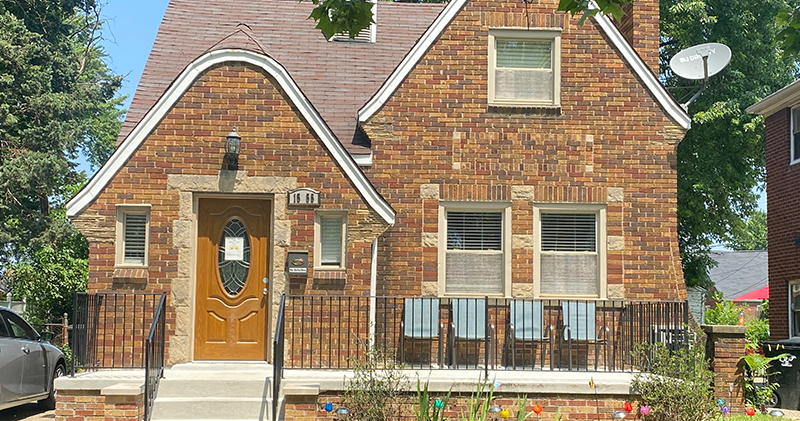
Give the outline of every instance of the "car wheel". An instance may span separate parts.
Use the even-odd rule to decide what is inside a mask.
[[[65,367],[62,363],[58,363],[54,371],[51,379],[50,390],[48,397],[38,402],[43,408],[50,410],[55,409],[56,397],[56,391],[54,387],[54,382],[55,378],[61,377],[65,375],[66,371]]]

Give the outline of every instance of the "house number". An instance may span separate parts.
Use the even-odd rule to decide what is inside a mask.
[[[288,204],[292,206],[319,206],[319,192],[309,188],[299,188],[294,190],[289,191]]]

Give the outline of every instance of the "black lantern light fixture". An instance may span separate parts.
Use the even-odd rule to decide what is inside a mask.
[[[226,151],[227,165],[229,170],[238,170],[238,160],[239,154],[241,150],[241,136],[239,136],[236,130],[235,124],[231,132],[226,136],[225,153]]]

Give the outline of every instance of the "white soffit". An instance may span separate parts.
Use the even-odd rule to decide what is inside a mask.
[[[378,91],[358,112],[358,119],[360,123],[365,123],[380,110],[398,88],[408,75],[463,7],[468,0],[452,0],[432,24],[395,70],[383,84]],[[685,129],[689,129],[691,125],[691,119],[686,112],[671,96],[661,84],[608,17],[598,14],[593,18],[606,34],[628,63],[651,94],[673,120]]]
[[[89,207],[113,178],[124,166],[143,142],[200,75],[211,66],[226,62],[243,62],[262,68],[275,78],[327,149],[331,155],[368,204],[373,209],[389,224],[394,224],[395,212],[364,175],[355,161],[336,138],[330,129],[286,71],[280,64],[267,56],[244,50],[226,49],[209,52],[198,58],[183,71],[131,132],[103,166],[98,171],[81,191],[67,203],[67,215],[72,218]]]
[[[769,116],[782,109],[796,106],[800,101],[800,79],[790,84],[771,94],[762,100],[752,105],[746,109],[747,113]]]

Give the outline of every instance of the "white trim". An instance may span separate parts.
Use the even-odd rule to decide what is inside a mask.
[[[372,166],[372,160],[373,156],[371,151],[369,154],[355,154],[351,156],[359,167],[368,167]]]
[[[389,224],[394,224],[395,212],[364,175],[354,160],[337,139],[333,133],[284,68],[270,57],[245,50],[226,49],[209,52],[192,62],[176,79],[153,107],[135,127],[110,158],[80,192],[67,203],[67,217],[74,217],[91,205],[91,204],[124,166],[149,135],[201,74],[212,66],[226,62],[244,62],[261,68],[274,77],[292,102],[351,182],[362,196],[367,204]]]
[[[800,281],[795,280],[793,281],[789,281],[787,285],[787,295],[788,317],[788,329],[789,327],[788,338],[799,337],[793,334],[795,327],[794,325],[795,321],[792,306],[792,285],[800,285]]]
[[[412,48],[395,70],[384,82],[378,91],[358,112],[358,121],[363,123],[369,120],[388,100],[420,60],[462,8],[467,2],[467,0],[451,0],[422,36]]]
[[[747,113],[769,116],[782,109],[796,105],[800,102],[800,78],[794,82],[769,95],[769,96],[745,109]]]
[[[347,211],[335,210],[318,210],[315,212],[314,233],[314,263],[313,265],[314,271],[343,271],[347,269],[346,261],[348,241],[347,240],[348,216]],[[322,218],[338,218],[341,220],[340,229],[341,242],[340,247],[340,254],[339,258],[340,262],[338,265],[323,265],[321,261],[322,259],[322,245],[321,241],[322,227]]]
[[[149,268],[150,231],[151,219],[151,204],[116,204],[116,219],[115,228],[116,232],[115,251],[115,269],[145,269]],[[145,215],[144,254],[142,263],[125,262],[125,242],[126,216],[130,214]]]
[[[561,28],[533,28],[526,30],[503,28],[490,28],[488,39],[488,105],[493,106],[523,106],[560,107],[561,103],[561,36],[562,32]],[[496,48],[498,40],[530,40],[549,41],[551,49],[551,70],[553,77],[553,98],[549,100],[521,99],[497,99],[495,89],[497,65],[497,52]]]
[[[452,0],[411,50],[400,64],[384,83],[378,91],[358,112],[358,122],[365,123],[380,110],[432,45],[444,31],[468,0]],[[691,119],[684,109],[673,99],[649,68],[642,60],[608,17],[598,14],[593,19],[604,32],[619,51],[654,98],[672,119],[683,128],[688,130],[691,126]]]
[[[794,112],[796,109],[800,109],[800,106],[790,108],[789,123],[790,130],[789,133],[790,134],[789,138],[790,148],[789,165],[800,163],[800,158],[795,159],[795,140],[794,142],[795,130]],[[798,131],[800,132],[800,128]]]

